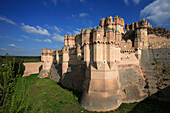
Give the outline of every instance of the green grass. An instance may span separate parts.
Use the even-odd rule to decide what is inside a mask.
[[[15,103],[16,103],[14,108],[16,108],[18,109],[14,111],[17,112],[28,112],[57,113],[90,113],[90,111],[88,111],[82,108],[79,104],[78,100],[79,96],[73,91],[68,90],[62,87],[55,82],[47,78],[45,79],[40,79],[36,76],[38,75],[31,75],[27,77],[22,77],[18,79],[17,85],[16,87],[16,91],[15,95],[16,95]],[[147,109],[149,109],[148,111],[156,109],[154,107],[155,103],[149,102],[144,102],[141,104],[139,103],[123,104],[115,111],[112,111],[112,113],[125,113],[129,112],[142,113],[142,112],[145,107],[145,113],[147,112]],[[151,107],[153,108],[149,108],[149,106]],[[157,105],[156,108],[157,106],[159,110],[159,108]]]

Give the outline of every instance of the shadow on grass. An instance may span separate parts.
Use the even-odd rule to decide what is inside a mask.
[[[62,88],[68,90],[68,91],[72,91],[73,92],[73,96],[74,94],[78,99],[79,103],[80,102],[80,98],[82,94],[83,93],[76,90],[69,88],[68,88],[64,86],[63,86],[61,82],[56,83]]]

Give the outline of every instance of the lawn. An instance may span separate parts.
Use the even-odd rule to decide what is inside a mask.
[[[56,113],[88,113],[90,112],[82,108],[79,104],[78,100],[80,97],[80,93],[75,92],[62,87],[62,86],[51,80],[47,78],[45,79],[40,79],[35,75],[29,75],[31,76],[18,78],[18,80],[16,88],[15,99],[15,103],[16,103],[13,107],[18,109],[14,111],[17,112],[29,112]],[[117,113],[136,112],[134,113],[141,112],[148,112],[152,111],[159,112],[161,108],[159,107],[163,107],[163,113],[168,107],[168,103],[166,106],[165,103],[157,104],[153,101],[149,101],[147,100],[140,103],[123,104],[115,111],[111,111]]]

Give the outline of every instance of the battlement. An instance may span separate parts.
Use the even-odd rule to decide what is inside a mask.
[[[112,16],[104,18],[103,17],[100,21],[100,26],[102,27],[112,25],[121,25],[121,27],[124,27],[124,23],[125,23],[123,18],[121,18],[116,15],[115,17],[114,15],[114,19]],[[114,20],[114,21],[113,22],[113,20]]]
[[[136,22],[129,25],[130,24],[126,24],[125,27],[126,30],[134,30],[138,28],[146,28],[150,27],[151,29],[152,25],[145,19],[142,19],[142,21]]]
[[[52,50],[48,49],[43,49],[45,48],[41,49],[41,55],[44,56],[49,56],[47,55],[51,56],[55,56],[55,49],[50,49]]]

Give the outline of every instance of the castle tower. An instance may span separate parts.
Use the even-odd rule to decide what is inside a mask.
[[[137,39],[142,41],[143,45],[143,48],[148,48],[148,44],[147,31],[147,24],[148,24],[146,20],[144,18],[142,21],[141,27],[138,27],[137,30]]]
[[[129,29],[129,24],[126,24],[125,28],[127,32]]]
[[[131,25],[131,30],[135,30],[135,27],[133,22]]]
[[[58,65],[59,63],[59,53],[57,49],[56,51],[56,61]]]
[[[64,75],[67,71],[68,67],[69,55],[69,51],[68,47],[63,47],[62,52],[63,52],[62,61],[62,75]]]
[[[84,62],[86,62],[87,66],[88,67],[89,67],[90,59],[90,45],[89,47],[90,41],[90,30],[88,29],[86,29],[84,35]]]
[[[65,34],[64,39],[64,46],[68,46],[67,39],[68,41],[67,37],[67,34]]]
[[[80,45],[77,45],[77,61],[81,61],[82,56],[81,55],[81,50]]]
[[[121,43],[121,33],[119,31],[115,31],[115,42],[117,43]]]
[[[42,48],[44,49],[41,49],[41,60],[43,63],[46,59],[46,49]]]
[[[96,29],[94,26],[93,31],[93,61],[95,62],[99,62],[103,61],[102,54],[103,54],[101,50],[102,50],[102,45],[100,44],[103,39],[103,36],[104,34],[102,29]]]
[[[113,59],[118,59],[117,57],[121,58],[120,57],[119,52],[120,54],[120,48],[118,49],[113,46],[114,34],[114,32],[112,28],[107,29],[106,38],[103,37],[104,31],[100,30],[99,31],[99,26],[97,30],[96,28],[93,28],[93,42],[91,46],[91,51],[93,51],[89,54],[91,55],[93,60],[90,64],[89,68],[86,69],[86,79],[84,85],[84,89],[82,97],[80,103],[85,109],[96,111],[107,111],[116,109],[121,104],[120,87],[119,76],[117,67],[117,61],[113,61]]]
[[[100,26],[103,28],[105,24],[105,18],[102,18],[100,21]]]
[[[50,49],[46,49],[48,50],[43,49],[43,54],[45,51],[45,56],[42,57],[44,58],[42,58],[44,62],[43,65],[43,70],[50,71],[51,66],[53,62],[54,57],[53,56],[53,52],[56,50],[52,51],[54,50],[51,51]]]

